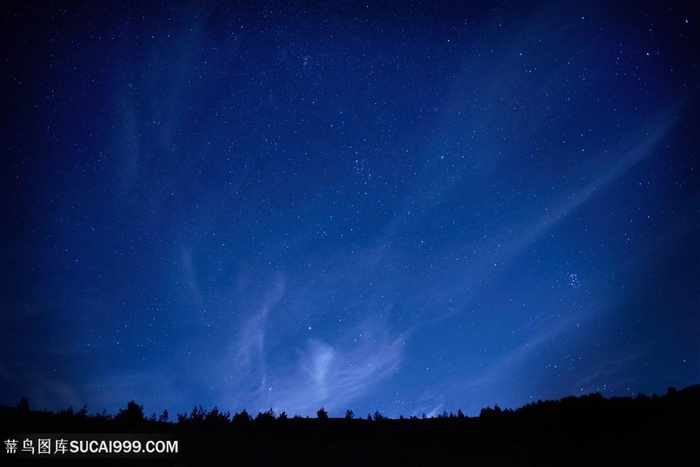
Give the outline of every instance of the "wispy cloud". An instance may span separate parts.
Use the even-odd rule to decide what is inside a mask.
[[[234,314],[234,327],[230,332],[230,343],[227,349],[209,370],[205,378],[214,398],[213,403],[220,407],[227,407],[233,410],[245,408],[251,411],[265,407],[266,395],[265,388],[269,387],[269,368],[270,350],[268,342],[270,333],[274,335],[275,329],[271,327],[271,321],[278,305],[285,295],[287,287],[284,275],[280,272],[260,290],[261,298],[243,302],[250,304],[249,313],[239,320]],[[243,289],[253,287],[245,277]]]
[[[256,364],[257,373],[260,375],[260,386],[261,390],[266,386],[267,376],[267,360],[265,346],[265,342],[268,316],[281,299],[285,292],[285,282],[284,278],[281,274],[268,291],[262,302],[253,314],[243,326],[239,334],[236,346],[237,351],[234,359],[237,366],[241,369],[249,369]]]
[[[220,405],[230,407],[234,410],[245,408],[252,412],[261,411],[271,407],[291,414],[312,415],[322,406],[330,411],[343,410],[353,401],[365,395],[370,395],[371,390],[392,376],[399,368],[402,361],[403,346],[409,336],[392,334],[387,323],[376,320],[366,320],[333,339],[310,337],[300,346],[293,348],[266,347],[267,322],[270,318],[270,313],[280,298],[280,294],[269,297],[243,327],[235,347],[236,351],[217,366],[219,375],[213,375],[213,379],[217,379]],[[221,379],[221,371],[228,373]]]
[[[501,262],[509,261],[516,255],[520,253],[542,237],[565,218],[595,197],[600,195],[614,182],[640,162],[653,154],[655,149],[669,130],[669,122],[664,122],[651,133],[630,140],[634,147],[628,148],[620,148],[617,152],[621,155],[597,177],[570,197],[563,200],[550,211],[549,210],[524,229],[518,229],[522,234],[518,235],[516,239],[506,244],[501,255]]]
[[[402,351],[407,335],[391,336],[387,327],[372,322],[373,332],[365,333],[358,339],[348,339],[349,335],[358,335],[350,332],[337,342],[331,343],[311,338],[300,354],[295,371],[278,374],[271,382],[271,387],[274,392],[273,403],[280,409],[302,414],[311,413],[323,405],[329,411],[341,410],[348,407],[351,402],[361,397],[390,377],[398,370],[402,361]],[[363,327],[367,329],[369,323],[363,323]]]
[[[183,247],[181,249],[181,260],[183,272],[183,278],[182,278],[189,293],[192,301],[199,311],[199,317],[205,325],[208,324],[205,319],[204,312],[204,303],[200,287],[198,283],[197,273],[192,252],[191,250]]]

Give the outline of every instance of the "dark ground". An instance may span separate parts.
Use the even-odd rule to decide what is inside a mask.
[[[4,440],[14,438],[21,441],[25,434],[44,433],[53,435],[75,433],[118,433],[162,435],[178,441],[179,454],[163,459],[90,459],[22,458],[2,451],[2,464],[37,465],[73,464],[77,461],[92,465],[158,464],[167,465],[297,465],[415,465],[622,466],[696,466],[700,458],[700,384],[676,391],[672,389],[662,396],[605,399],[599,394],[535,403],[514,410],[484,409],[478,418],[450,415],[426,419],[351,419],[297,418],[281,419],[272,415],[258,414],[256,418],[239,416],[232,421],[229,414],[195,411],[190,415],[181,415],[178,423],[152,421],[144,418],[138,404],[132,404],[115,416],[94,416],[66,411],[59,413],[30,411],[27,406],[3,407],[0,411],[0,425]]]

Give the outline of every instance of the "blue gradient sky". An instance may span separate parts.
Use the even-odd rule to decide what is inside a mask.
[[[648,394],[700,382],[700,188],[697,121],[700,45],[697,7],[690,2],[466,2],[299,3],[269,2],[122,3],[6,2],[0,8],[2,39],[2,280],[0,284],[0,403],[14,405],[24,394],[35,408],[57,409],[87,405],[90,412],[115,412],[133,398],[148,412],[187,412],[195,405],[224,410],[312,415],[323,405],[331,416],[380,412],[391,417],[458,411],[474,416],[485,406],[517,407],[532,401],[600,391],[606,396]]]

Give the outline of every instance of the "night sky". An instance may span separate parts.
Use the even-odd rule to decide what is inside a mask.
[[[267,409],[312,417],[322,405],[331,416],[380,412],[391,417],[458,411],[475,416],[483,406],[517,407],[531,402],[599,391],[606,397],[658,393],[700,382],[700,33],[698,7],[690,1],[395,2],[134,2],[2,2],[0,9],[1,189],[0,404],[13,405],[25,395],[34,409],[87,408],[91,412],[115,413],[134,398],[147,412],[188,412],[195,406],[256,414]]]

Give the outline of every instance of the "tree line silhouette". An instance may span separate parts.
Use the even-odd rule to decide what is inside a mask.
[[[169,433],[181,438],[183,449],[181,457],[169,465],[188,465],[202,459],[215,459],[215,452],[233,449],[247,459],[246,464],[264,465],[297,460],[307,463],[323,459],[332,464],[355,464],[370,456],[378,461],[411,465],[473,461],[493,465],[695,465],[700,458],[700,384],[680,390],[670,387],[664,395],[606,398],[599,393],[531,403],[516,409],[502,409],[498,406],[483,408],[477,417],[466,416],[461,410],[439,414],[392,418],[377,412],[359,418],[350,408],[343,417],[331,418],[322,406],[314,417],[288,416],[285,412],[277,413],[272,409],[252,415],[244,409],[235,413],[196,406],[188,413],[179,413],[172,418],[166,409],[160,414],[146,415],[142,406],[131,400],[113,416],[104,412],[90,415],[86,406],[76,411],[72,407],[58,412],[32,411],[28,400],[23,397],[15,407],[0,407],[0,431],[4,433]]]

